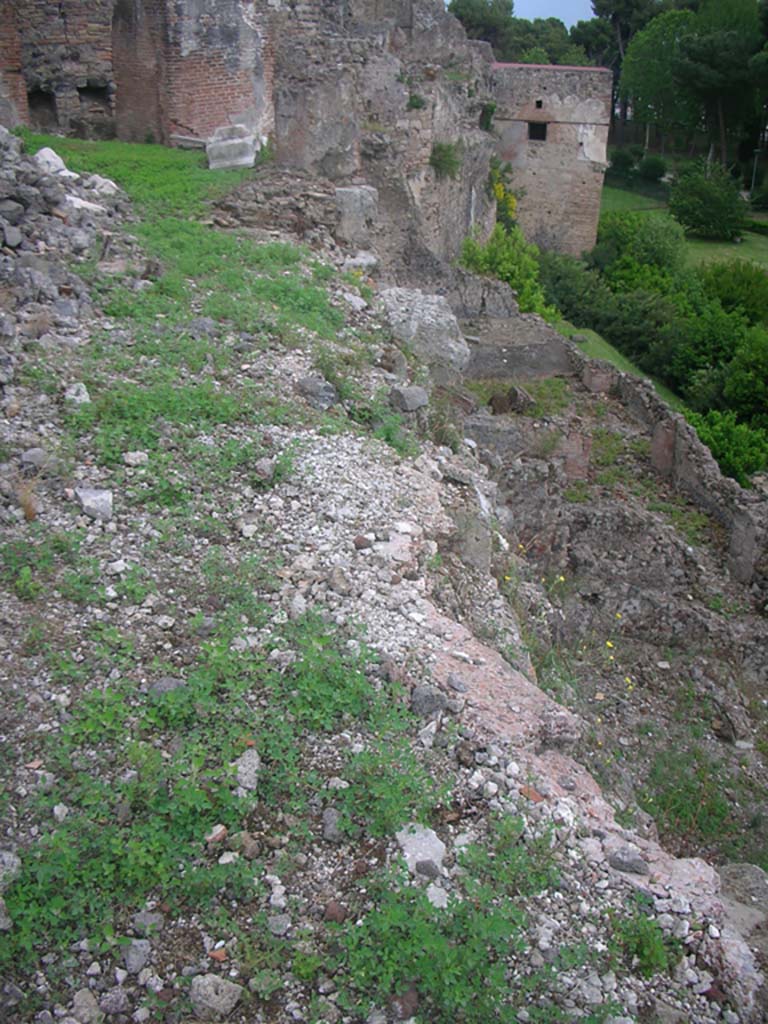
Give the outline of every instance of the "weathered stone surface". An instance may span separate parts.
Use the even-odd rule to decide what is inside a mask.
[[[370,186],[351,186],[338,188],[335,193],[337,220],[335,235],[338,241],[354,246],[365,247],[370,244],[372,233],[378,219],[378,191]]]
[[[212,1022],[223,1020],[233,1010],[240,1000],[243,992],[243,987],[218,976],[214,974],[197,975],[193,978],[190,990],[190,998],[194,1012],[201,1021]]]
[[[623,847],[616,850],[609,855],[608,861],[611,867],[618,871],[641,875],[646,875],[650,873],[649,866],[637,850],[630,847]]]
[[[469,362],[469,349],[460,329],[458,322],[445,298],[437,295],[428,295],[418,290],[403,288],[392,288],[381,292],[381,299],[390,327],[395,338],[438,371],[445,370],[455,373],[463,371]]]
[[[261,758],[255,748],[249,748],[237,759],[235,763],[237,783],[243,789],[249,791],[257,790],[259,773],[261,769]]]
[[[91,991],[87,989],[81,989],[75,995],[73,1002],[72,1012],[75,1019],[81,1024],[100,1024],[104,1019],[104,1013],[100,1010],[99,1005],[95,997]]]
[[[63,159],[52,149],[48,147],[44,147],[34,154],[33,158],[36,164],[44,171],[49,174],[57,174],[67,169]]]
[[[231,125],[217,129],[213,136],[206,145],[206,152],[209,169],[215,170],[254,166],[257,155],[261,147],[260,141],[250,129],[242,125]]]
[[[446,847],[434,831],[419,824],[409,824],[395,834],[406,862],[410,874],[416,874],[421,864],[422,868],[420,873],[424,874],[423,866],[427,863],[432,863],[439,873],[442,869],[443,860],[446,854]]]
[[[411,696],[411,707],[415,714],[424,717],[429,716],[445,709],[447,705],[447,698],[440,690],[427,684],[422,684],[415,687]]]
[[[92,519],[107,521],[111,519],[113,514],[113,496],[111,490],[104,490],[85,487],[75,489],[75,495],[84,513]]]
[[[428,405],[429,399],[428,393],[424,388],[416,386],[398,386],[391,389],[389,396],[390,404],[396,409],[403,412],[413,412]]]
[[[338,394],[335,387],[323,378],[314,376],[300,378],[296,385],[296,389],[313,408],[324,411],[330,408],[338,402]]]

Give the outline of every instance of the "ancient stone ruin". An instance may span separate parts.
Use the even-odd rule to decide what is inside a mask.
[[[236,138],[271,139],[279,165],[321,175],[337,182],[371,185],[379,190],[381,216],[387,223],[388,245],[415,269],[453,256],[470,230],[488,231],[493,221],[493,198],[486,190],[489,160],[496,151],[515,166],[515,184],[524,187],[520,221],[533,240],[573,253],[593,244],[604,165],[611,83],[606,70],[496,66],[489,45],[468,40],[460,23],[445,12],[442,0],[321,0],[312,3],[283,0],[97,0],[93,2],[18,0],[0,12],[0,123],[87,137],[202,146],[218,131],[235,128]],[[459,169],[447,175],[429,164],[436,144],[456,147]],[[497,125],[488,115],[498,106]]]

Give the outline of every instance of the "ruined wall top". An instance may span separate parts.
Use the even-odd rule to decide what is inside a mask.
[[[599,67],[558,66],[548,65],[510,64],[496,62],[493,66],[493,82],[498,104],[498,116],[522,120],[550,120],[562,123],[610,125],[613,75],[610,69]]]

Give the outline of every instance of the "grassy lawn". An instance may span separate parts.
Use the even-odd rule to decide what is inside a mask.
[[[719,242],[688,238],[689,259],[692,265],[713,261],[725,261],[733,259],[739,259],[750,260],[768,269],[768,237],[750,232],[746,232],[741,242]]]
[[[601,201],[601,212],[639,212],[664,209],[665,204],[658,200],[626,190],[608,186],[604,186]]]
[[[746,259],[768,268],[768,237],[746,231],[742,242],[721,242],[692,238],[687,239],[690,265],[694,266],[711,261],[726,261],[732,259]],[[628,190],[605,186],[602,193],[601,204],[601,213],[618,212],[652,212],[663,211],[667,208],[663,202]],[[762,219],[759,214],[754,219]]]
[[[685,408],[683,400],[667,387],[644,372],[594,330],[577,327],[567,321],[561,321],[554,325],[558,331],[565,336],[571,338],[575,335],[586,337],[586,341],[577,343],[581,351],[590,358],[603,360],[609,362],[621,371],[645,379],[650,379],[660,397],[674,409],[682,412]]]

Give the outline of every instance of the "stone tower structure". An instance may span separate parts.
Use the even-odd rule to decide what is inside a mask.
[[[612,73],[609,69],[515,64],[494,64],[493,89],[497,104],[495,123],[499,139],[497,152],[513,168],[513,185],[524,193],[519,207],[519,219],[527,238],[544,248],[578,255],[594,246],[606,160],[612,90]]]

